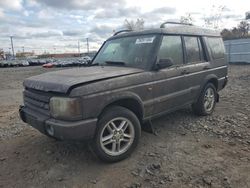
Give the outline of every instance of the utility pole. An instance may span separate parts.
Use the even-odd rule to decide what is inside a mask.
[[[86,38],[87,42],[87,52],[89,55],[89,43],[88,38]]]
[[[13,57],[15,57],[14,49],[13,40],[13,36],[10,36],[11,41],[11,45],[12,49]]]
[[[78,52],[80,58],[80,43],[78,39]]]
[[[24,52],[24,46],[22,46],[23,54]]]

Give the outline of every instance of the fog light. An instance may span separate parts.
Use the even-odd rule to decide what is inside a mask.
[[[50,136],[54,136],[54,129],[51,125],[47,125],[46,127],[46,131]]]

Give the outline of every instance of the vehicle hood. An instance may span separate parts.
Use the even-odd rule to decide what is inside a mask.
[[[124,67],[104,66],[95,66],[91,67],[76,68],[58,71],[50,72],[35,76],[25,79],[23,84],[25,88],[30,88],[43,91],[50,92],[66,93],[73,87],[78,85],[87,84],[101,80],[109,79],[137,73],[142,72],[143,70],[135,68]]]

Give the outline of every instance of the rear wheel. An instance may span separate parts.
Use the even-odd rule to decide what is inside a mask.
[[[134,113],[127,109],[123,107],[117,106],[113,106],[106,110],[100,118],[98,122],[98,125],[95,137],[92,144],[93,149],[96,155],[102,160],[108,162],[114,162],[122,160],[126,158],[131,154],[138,144],[141,132],[140,123],[138,119]]]
[[[211,115],[214,110],[216,103],[217,92],[215,87],[212,83],[208,83],[203,90],[200,95],[197,101],[192,107],[195,114],[204,116],[207,115]]]

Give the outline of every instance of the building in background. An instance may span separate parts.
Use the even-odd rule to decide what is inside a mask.
[[[250,38],[246,39],[240,39],[228,40],[224,41],[225,46],[226,50],[226,52],[229,64],[230,63],[249,63],[250,65]]]

